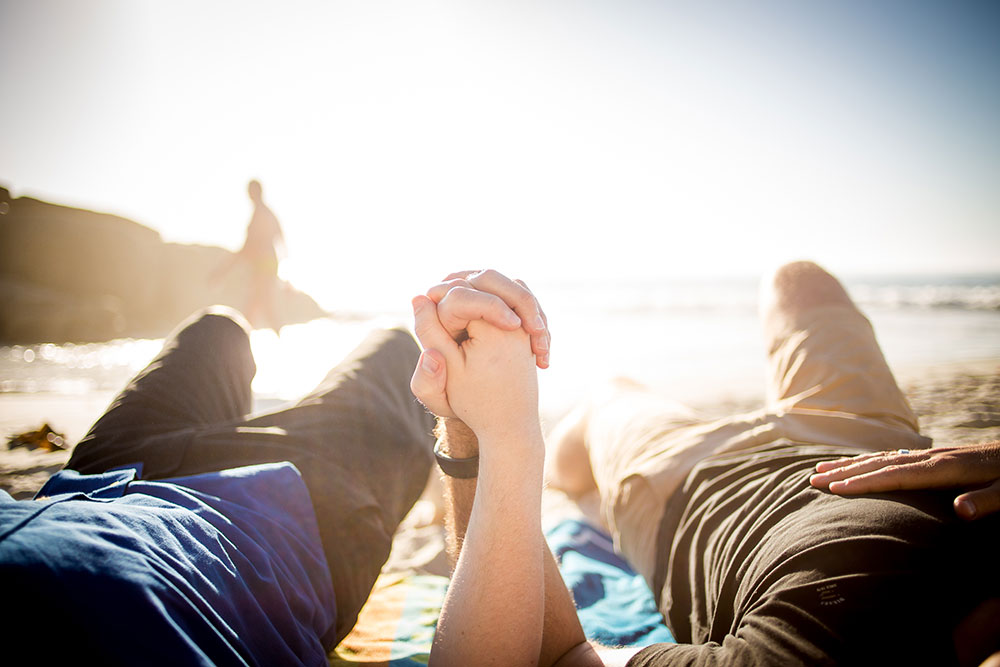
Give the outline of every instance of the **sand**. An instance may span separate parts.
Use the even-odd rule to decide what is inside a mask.
[[[1000,439],[1000,359],[908,370],[900,374],[900,385],[918,416],[923,433],[933,438],[935,446],[967,444]],[[6,439],[13,434],[35,429],[47,421],[57,432],[64,433],[70,445],[77,443],[112,399],[113,392],[76,396],[45,394],[0,394],[0,433],[4,438],[4,444],[0,444],[0,488],[19,499],[32,497],[52,473],[60,469],[69,457],[69,451],[51,453],[6,448]],[[752,399],[730,400],[723,404],[710,404],[694,406],[710,416],[721,416],[755,408]]]
[[[31,498],[50,476],[61,468],[69,458],[70,451],[49,453],[38,450],[30,451],[23,448],[7,449],[7,440],[12,435],[37,428],[48,422],[54,430],[63,434],[70,445],[77,443],[86,433],[90,425],[103,411],[114,397],[112,392],[81,395],[31,394],[0,394],[0,436],[4,436],[0,448],[0,487],[16,499]]]

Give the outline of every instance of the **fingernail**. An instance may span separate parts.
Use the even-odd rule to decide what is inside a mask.
[[[510,326],[519,327],[521,324],[521,319],[513,312],[508,310],[505,314],[505,319]]]
[[[537,344],[538,349],[543,352],[549,350],[549,341],[547,335],[542,335],[544,336],[539,337]]]
[[[540,315],[535,315],[532,322],[532,327],[536,330],[545,330],[545,324],[543,320]]]
[[[411,305],[415,315],[423,304],[423,300],[419,297],[414,297],[411,301]]]
[[[973,502],[968,499],[963,499],[956,503],[956,511],[963,516],[970,519],[975,518],[976,512],[976,508]]]
[[[424,353],[421,358],[421,368],[428,374],[432,375],[436,374],[440,367],[440,363],[435,358],[428,354]]]

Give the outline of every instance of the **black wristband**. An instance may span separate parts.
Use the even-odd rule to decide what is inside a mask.
[[[433,451],[437,461],[438,465],[444,474],[454,478],[465,479],[471,479],[478,477],[478,468],[479,458],[478,454],[472,457],[459,459],[451,457],[440,451],[440,439],[436,443]]]

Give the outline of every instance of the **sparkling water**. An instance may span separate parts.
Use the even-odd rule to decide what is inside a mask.
[[[682,401],[697,404],[727,401],[752,401],[763,396],[764,356],[756,310],[757,284],[752,279],[686,280],[611,283],[596,280],[532,285],[549,319],[552,336],[552,367],[540,374],[542,412],[555,417],[585,395],[589,386],[616,376],[627,375]],[[1000,360],[1000,276],[960,276],[954,277],[860,278],[846,280],[849,291],[872,321],[891,368],[903,375],[946,364]],[[388,299],[361,317],[323,319],[283,328],[280,337],[269,330],[254,331],[251,340],[258,370],[253,386],[259,405],[267,406],[304,395],[375,326],[410,326],[409,295],[400,295],[398,301]],[[63,396],[116,391],[156,355],[162,340],[118,340],[84,345],[42,343],[33,345],[0,347],[0,408],[5,394],[48,393]]]

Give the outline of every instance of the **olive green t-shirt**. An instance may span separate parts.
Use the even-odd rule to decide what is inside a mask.
[[[692,665],[953,664],[952,627],[979,601],[1000,595],[1000,566],[996,566],[1000,522],[988,518],[968,524],[955,516],[952,506],[955,491],[904,492],[858,497],[841,497],[810,487],[808,479],[818,461],[859,453],[841,448],[781,442],[752,450],[706,459],[690,473],[683,487],[669,500],[660,529],[655,591],[667,623],[679,643],[649,646],[631,659],[631,666]]]

